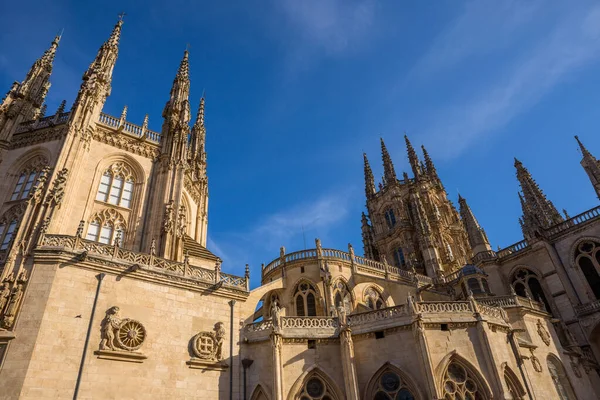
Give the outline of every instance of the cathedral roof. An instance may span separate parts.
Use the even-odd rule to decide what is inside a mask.
[[[218,257],[211,252],[188,235],[184,235],[184,252],[187,251],[190,256],[195,257],[209,259],[214,260],[218,260]]]

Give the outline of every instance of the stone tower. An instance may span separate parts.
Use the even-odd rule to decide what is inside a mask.
[[[398,179],[391,157],[382,138],[381,145],[384,175],[377,191],[373,174],[365,153],[364,162],[366,204],[368,214],[362,216],[362,231],[365,256],[380,261],[385,261],[404,269],[415,268],[432,277],[438,277],[456,269],[467,263],[472,254],[467,233],[460,219],[459,214],[449,199],[432,160],[426,149],[422,146],[424,162],[420,160],[409,139],[405,136],[406,147],[413,178],[404,173],[402,180]]]

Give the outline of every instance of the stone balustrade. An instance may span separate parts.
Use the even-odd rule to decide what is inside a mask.
[[[183,278],[190,283],[198,282],[213,285],[221,283],[224,287],[231,288],[247,292],[249,288],[249,283],[246,277],[240,277],[221,272],[217,283],[217,274],[212,270],[154,256],[148,253],[140,253],[127,250],[118,246],[104,244],[68,235],[45,234],[38,249],[62,249],[71,250],[78,254],[84,253],[89,256],[104,257],[116,263],[122,263],[126,266],[137,265],[143,270],[166,272],[166,277],[171,276],[179,280]]]
[[[596,301],[576,306],[575,311],[578,317],[585,315],[594,313],[600,311],[600,300],[596,300]]]
[[[102,112],[99,117],[98,122],[103,125],[115,129],[121,129],[125,132],[137,137],[145,137],[151,141],[158,143],[160,143],[161,139],[160,133],[152,131],[143,126],[139,126],[126,121],[121,121],[121,119],[109,115]]]
[[[70,112],[66,112],[49,116],[35,120],[26,121],[20,124],[15,131],[15,134],[17,134],[34,130],[45,128],[50,126],[62,124],[67,122],[69,118]]]
[[[524,307],[533,309],[538,311],[542,311],[546,312],[544,304],[540,302],[530,299],[516,295],[509,295],[507,296],[500,296],[490,297],[478,299],[478,303],[490,306],[505,308],[520,307]]]
[[[431,313],[435,314],[442,313],[452,314],[453,313],[470,313],[474,312],[469,301],[429,301],[425,302],[415,302],[415,309],[417,313]]]

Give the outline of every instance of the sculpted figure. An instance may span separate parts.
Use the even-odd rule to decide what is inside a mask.
[[[225,330],[223,322],[219,322],[215,324],[215,351],[214,356],[216,360],[221,360],[222,358],[222,348],[225,336]]]
[[[280,309],[277,303],[276,299],[272,301],[271,308],[271,316],[274,330],[279,330],[280,326]]]
[[[0,292],[0,315],[8,302],[8,300],[10,296],[10,290],[8,284],[4,284],[1,291]]]
[[[102,326],[101,330],[102,338],[100,345],[100,350],[105,350],[109,349],[114,351],[115,349],[114,341],[115,337],[115,332],[120,326],[121,320],[119,314],[120,309],[116,306],[109,308],[106,312],[106,316],[102,322]]]

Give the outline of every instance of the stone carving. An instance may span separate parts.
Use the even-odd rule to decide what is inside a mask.
[[[281,310],[277,303],[277,299],[272,302],[271,309],[271,315],[273,326],[274,331],[279,331],[281,326],[281,319],[280,310]]]
[[[181,237],[185,235],[186,231],[187,225],[186,211],[184,206],[180,205],[177,218],[177,237]]]
[[[538,358],[534,355],[533,350],[534,349],[530,349],[531,353],[531,355],[530,359],[532,363],[533,367],[536,372],[542,372],[542,366]]]
[[[221,361],[223,357],[222,352],[223,344],[226,333],[223,322],[217,322],[214,328],[214,332],[203,331],[194,336],[192,340],[192,351],[197,358],[210,361]]]
[[[581,378],[582,376],[581,370],[580,370],[579,366],[572,356],[570,356],[570,364],[572,369],[574,373],[577,378]]]
[[[542,322],[541,319],[538,319],[537,324],[537,330],[538,334],[544,343],[548,346],[550,345],[551,339],[550,335],[546,328],[544,327]]]
[[[174,227],[175,214],[174,213],[173,200],[171,200],[166,204],[164,217],[163,222],[163,228],[164,232],[168,233],[172,231]]]
[[[0,310],[0,314],[2,318],[0,322],[0,329],[5,330],[10,330],[13,326],[15,317],[22,300],[24,294],[25,286],[28,280],[27,274],[24,269],[19,275],[15,283],[14,275],[12,272],[8,277],[4,279],[2,296],[6,296],[6,290],[10,284],[14,284],[9,295],[4,299],[0,299],[0,302],[4,302],[4,306]]]
[[[143,325],[139,322],[135,320],[126,318],[121,320],[119,313],[121,308],[114,306],[106,310],[106,315],[102,323],[102,339],[100,343],[100,350],[105,350],[120,351],[118,350],[133,351],[138,350],[142,345],[146,338],[146,331]]]
[[[48,196],[46,200],[46,205],[51,205],[60,206],[65,193],[65,188],[68,175],[68,168],[64,168],[58,172],[57,176],[54,181],[52,187],[49,192]]]

